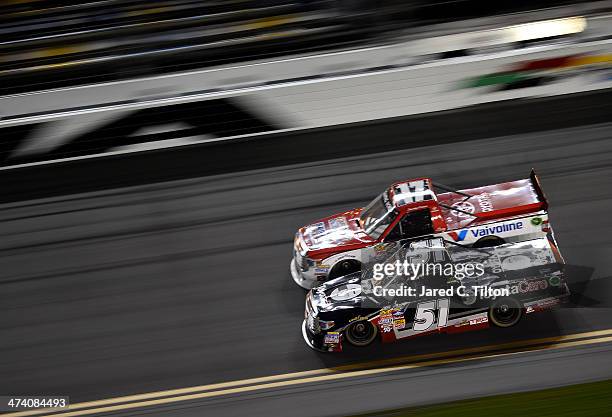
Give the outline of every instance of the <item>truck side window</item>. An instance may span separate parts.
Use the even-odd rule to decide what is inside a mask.
[[[412,211],[406,214],[388,235],[386,240],[391,241],[433,234],[434,232],[429,209],[421,209],[419,210]]]

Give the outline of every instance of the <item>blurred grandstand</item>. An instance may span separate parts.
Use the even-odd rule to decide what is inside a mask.
[[[11,0],[0,2],[0,91],[2,95],[152,75],[291,54],[350,47],[367,42],[388,41],[389,35],[400,29],[421,28],[428,24],[482,16],[556,6],[576,2],[543,0],[486,2],[463,0],[446,1],[372,0],[220,0],[213,1],[175,0],[93,0],[81,2],[66,0]]]

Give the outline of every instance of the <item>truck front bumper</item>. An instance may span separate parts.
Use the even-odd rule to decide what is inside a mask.
[[[341,342],[336,344],[324,344],[324,333],[314,335],[308,328],[306,319],[302,321],[302,333],[304,340],[308,346],[314,350],[321,352],[342,352],[342,346]]]
[[[296,284],[304,289],[309,290],[313,288],[319,284],[319,282],[314,275],[310,276],[301,272],[296,263],[296,259],[292,258],[290,265],[290,269],[291,275]]]

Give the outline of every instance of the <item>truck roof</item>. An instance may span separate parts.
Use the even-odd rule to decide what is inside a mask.
[[[432,182],[430,178],[417,178],[393,183],[390,188],[391,194],[390,196],[395,206],[400,207],[413,203],[431,200],[437,201],[437,197],[434,191]]]

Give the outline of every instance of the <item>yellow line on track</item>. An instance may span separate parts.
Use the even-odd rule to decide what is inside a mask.
[[[63,410],[37,410],[3,414],[2,417],[40,416],[44,414],[61,417],[79,416],[137,408],[254,391],[288,386],[366,376],[430,366],[470,361],[516,354],[524,352],[555,349],[592,344],[612,342],[612,329],[535,339],[528,339],[514,342],[428,354],[405,356],[382,360],[354,364],[330,368],[326,368],[218,383],[177,389],[153,392],[73,404]],[[499,351],[518,348],[523,350],[494,353]],[[477,354],[488,353],[484,355]]]

